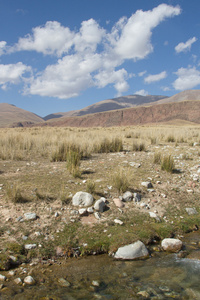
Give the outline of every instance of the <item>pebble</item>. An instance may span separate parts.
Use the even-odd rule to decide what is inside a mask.
[[[101,216],[99,212],[95,212],[94,215],[96,219],[100,220],[101,218]]]
[[[20,285],[22,285],[22,281],[21,278],[17,278],[15,279],[14,280],[15,284]]]
[[[69,287],[71,285],[70,282],[69,282],[63,278],[59,278],[58,281],[59,284],[64,287]]]
[[[122,221],[118,219],[114,219],[114,223],[121,225],[125,224],[122,222],[124,221]]]
[[[100,285],[98,281],[93,280],[92,283],[93,286],[99,287]]]
[[[34,285],[35,283],[35,281],[33,277],[29,275],[30,276],[25,277],[24,279],[24,283],[30,285]]]
[[[38,246],[35,244],[27,244],[24,246],[26,250],[30,250],[35,248]]]
[[[6,276],[5,276],[1,274],[0,275],[0,281],[6,281]]]

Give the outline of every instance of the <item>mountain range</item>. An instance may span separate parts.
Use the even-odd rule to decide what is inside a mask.
[[[38,126],[74,126],[79,127],[102,126],[116,126],[142,124],[162,122],[168,122],[172,120],[179,120],[200,123],[200,90],[186,90],[171,97],[151,95],[144,96],[138,95],[131,95],[105,100],[98,102],[79,110],[71,111],[67,112],[53,113],[42,118],[37,115],[7,103],[0,103],[0,127]]]

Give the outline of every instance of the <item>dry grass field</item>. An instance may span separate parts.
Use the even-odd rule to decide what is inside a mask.
[[[199,225],[200,187],[200,126],[190,125],[181,126],[160,125],[155,126],[99,128],[82,129],[76,128],[20,128],[0,129],[0,237],[0,254],[7,262],[7,255],[13,254],[24,260],[36,257],[48,258],[56,255],[56,251],[68,256],[76,255],[76,248],[80,255],[105,252],[111,253],[121,246],[135,241],[139,239],[146,243],[197,229]],[[72,197],[77,191],[90,192],[96,201],[104,196],[106,200],[106,208],[97,219],[93,213],[81,217],[79,208],[72,206]],[[117,208],[112,199],[123,196],[124,191],[137,192],[141,197],[141,202],[124,202],[124,208]],[[33,221],[26,221],[23,215],[28,212],[35,212],[38,218]],[[189,216],[184,208],[195,208],[197,213]],[[140,183],[151,181],[153,187],[149,190]],[[24,250],[25,244],[36,244],[35,248],[31,250]],[[155,213],[158,218],[151,218],[149,212]],[[120,220],[123,224],[115,223],[116,219]],[[2,262],[1,269],[6,268]]]

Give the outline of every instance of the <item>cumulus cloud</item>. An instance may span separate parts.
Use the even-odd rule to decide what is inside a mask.
[[[194,37],[190,39],[184,43],[182,42],[178,44],[175,48],[175,50],[177,53],[190,51],[192,44],[198,40],[196,39],[198,38]]]
[[[148,84],[159,81],[167,77],[167,73],[168,72],[164,71],[158,74],[152,75],[147,76],[144,80],[146,84],[147,82]]]
[[[146,90],[142,89],[135,92],[136,95],[147,96],[148,94],[148,92]]]
[[[119,20],[113,27],[109,33],[97,23],[93,18],[82,22],[79,30],[73,31],[56,21],[48,21],[43,26],[39,26],[32,29],[32,33],[20,38],[14,46],[9,48],[10,53],[18,51],[34,51],[48,55],[52,55],[57,56],[57,62],[48,66],[41,72],[36,74],[26,86],[25,93],[29,94],[45,96],[56,97],[63,99],[78,96],[84,90],[90,87],[94,87],[102,88],[108,85],[113,85],[119,95],[128,90],[129,86],[127,81],[132,76],[121,66],[127,60],[134,60],[143,59],[154,50],[151,41],[153,29],[166,19],[180,14],[181,10],[179,6],[174,7],[166,4],[162,4],[149,11],[138,10],[130,18],[124,17]],[[154,75],[153,79],[146,79],[154,81],[159,80]]]
[[[174,81],[173,86],[176,90],[182,90],[191,89],[197,86],[198,85],[200,85],[200,71],[198,70],[194,67],[190,67],[186,68],[180,68],[175,74],[179,77]]]
[[[152,30],[168,17],[172,17],[180,14],[181,11],[179,6],[175,7],[165,4],[161,4],[152,10],[146,11],[139,10],[128,19],[124,18],[119,21],[113,29],[111,36],[111,43],[114,48],[114,52],[122,59],[132,59],[136,60],[145,58],[147,55],[153,51],[153,47],[151,43]]]
[[[20,83],[20,81],[24,80],[24,79],[23,75],[27,72],[31,72],[31,68],[28,66],[27,66],[20,62],[16,63],[18,64],[11,64],[3,65],[5,64],[0,64],[0,83],[1,87],[5,90],[6,89],[8,84],[16,84]]]

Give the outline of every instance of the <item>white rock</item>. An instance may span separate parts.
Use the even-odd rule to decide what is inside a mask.
[[[0,275],[0,281],[5,281],[6,280],[6,276],[5,276],[1,274]]]
[[[81,208],[83,209],[79,209],[79,213],[82,217],[83,216],[87,214],[87,209],[85,208]]]
[[[122,198],[125,202],[129,202],[132,201],[133,197],[133,194],[129,191],[128,191],[124,193],[122,197]]]
[[[105,205],[106,207],[104,199],[106,198],[103,199],[100,199],[95,202],[94,207],[95,210],[102,212],[105,210]]]
[[[29,275],[30,276],[25,277],[24,279],[24,283],[28,284],[29,285],[34,285],[35,283],[35,281],[33,277]]]
[[[114,223],[121,225],[123,225],[123,221],[122,221],[118,219],[114,219]]]
[[[95,218],[99,220],[100,218],[101,220],[101,216],[99,212],[95,212],[94,214]]]
[[[88,207],[87,210],[87,212],[91,214],[95,212],[94,211],[93,207]]]
[[[72,199],[72,203],[74,206],[87,207],[92,205],[94,200],[92,195],[88,193],[80,191],[81,192],[78,192],[74,195]]]
[[[161,220],[157,215],[157,214],[153,212],[149,212],[150,217],[155,219],[159,222],[161,222]]]
[[[172,238],[167,238],[163,240],[162,239],[161,245],[164,251],[173,252],[177,252],[181,250],[182,246],[183,245],[181,240]]]
[[[197,214],[197,210],[194,208],[185,208],[185,209],[188,214],[189,215],[193,215]]]
[[[149,253],[146,247],[141,241],[138,241],[132,244],[127,245],[123,247],[120,247],[117,251],[114,256],[114,258],[119,259],[133,260],[134,259],[144,258],[149,256]]]
[[[146,182],[142,182],[141,185],[149,189],[153,187],[150,181]]]
[[[15,279],[14,280],[15,284],[20,285],[22,285],[22,281],[21,278],[17,278]]]
[[[38,246],[35,244],[27,244],[24,246],[26,250],[30,250],[35,248]]]
[[[26,220],[36,220],[37,216],[36,213],[25,213],[24,216]]]
[[[100,285],[98,281],[93,280],[92,283],[93,286],[99,287],[99,285]]]

